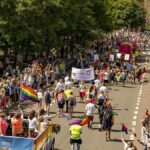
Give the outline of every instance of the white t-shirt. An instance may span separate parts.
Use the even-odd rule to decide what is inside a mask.
[[[104,92],[106,94],[108,92],[108,88],[105,86],[101,86],[99,90]]]
[[[64,78],[65,82],[69,81],[69,77],[67,76]]]
[[[62,83],[58,82],[56,86],[56,89],[54,89],[59,91],[60,90],[64,90],[65,88],[65,87],[64,83]]]
[[[67,81],[66,83],[65,81],[65,86],[72,87],[73,86],[73,82],[69,81]]]
[[[32,120],[30,118],[28,119],[29,123],[29,129],[34,128],[32,129],[36,129],[37,125],[37,120],[35,116]]]
[[[109,73],[107,72],[103,73],[105,74],[104,79],[104,80],[108,80],[109,78]]]
[[[100,80],[98,79],[95,80],[95,85],[97,88],[100,87]]]
[[[95,108],[94,104],[90,103],[89,102],[86,106],[85,111],[86,109],[86,116],[93,116],[93,115]]]
[[[38,99],[42,99],[42,92],[38,92],[37,95],[38,95]]]

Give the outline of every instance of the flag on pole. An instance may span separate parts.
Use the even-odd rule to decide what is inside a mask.
[[[123,123],[122,126],[122,132],[126,132],[124,133],[128,134],[128,129]]]
[[[29,100],[33,102],[39,102],[39,100],[37,94],[34,90],[34,89],[31,88],[24,84],[22,86],[22,91],[21,98],[24,100]]]

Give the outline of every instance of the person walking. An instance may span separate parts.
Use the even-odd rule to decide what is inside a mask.
[[[42,93],[42,89],[39,89],[39,91],[37,93],[39,101],[38,104],[38,110],[39,108],[39,111],[42,106],[42,101],[43,97]]]
[[[69,87],[65,90],[64,94],[65,92],[65,97],[66,109],[66,113],[68,113],[68,102],[70,97],[70,93],[73,93],[73,89],[72,91],[71,87]]]
[[[72,125],[69,131],[70,131],[71,139],[70,137],[71,150],[75,150],[75,143],[77,146],[77,150],[80,150],[80,144],[82,144],[81,136],[82,132],[82,127],[80,125],[76,124],[77,125]]]
[[[30,113],[30,115],[28,119],[29,125],[29,137],[32,138],[33,138],[34,133],[37,129],[37,118],[35,117],[36,113],[35,110],[32,110]]]
[[[48,88],[44,95],[45,102],[46,108],[46,112],[49,113],[50,109],[50,105],[52,100],[50,99],[52,99],[49,91],[49,88]]]
[[[92,124],[94,116],[95,106],[92,102],[92,99],[89,99],[89,103],[86,105],[85,112],[86,118],[89,118],[91,120],[88,124],[88,128],[92,128]]]
[[[73,91],[72,93],[71,91],[70,96],[68,100],[68,112],[71,119],[72,117],[73,111],[76,104],[76,100],[73,94]]]
[[[114,113],[113,113],[111,104],[107,104],[107,107],[103,115],[103,128],[106,132],[106,141],[111,140],[111,129],[114,123]]]

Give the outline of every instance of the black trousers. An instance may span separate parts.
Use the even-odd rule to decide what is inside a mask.
[[[68,100],[66,100],[66,113],[68,113]]]

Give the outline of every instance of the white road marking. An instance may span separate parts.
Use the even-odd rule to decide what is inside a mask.
[[[134,114],[138,114],[138,111],[134,111]]]
[[[136,121],[132,121],[132,125],[135,126],[136,126]]]
[[[132,126],[132,131],[135,132],[135,128],[133,127]]]
[[[141,100],[141,97],[138,97],[138,100]]]
[[[139,94],[142,94],[142,90],[140,90]]]
[[[55,101],[56,100],[53,100],[53,104]]]
[[[137,110],[139,110],[139,107],[134,108]]]
[[[134,141],[134,135],[130,135],[130,140]]]
[[[138,102],[135,104],[138,106],[141,104]]]
[[[142,101],[139,100],[136,102],[140,103]]]
[[[136,120],[137,118],[137,116],[133,116],[133,119]]]

